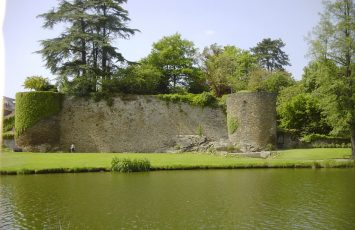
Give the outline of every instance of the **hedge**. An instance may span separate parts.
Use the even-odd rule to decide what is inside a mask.
[[[15,116],[15,137],[19,136],[26,130],[31,127],[44,118],[48,118],[59,113],[61,111],[63,94],[59,93],[46,91],[37,91],[33,92],[16,93]]]

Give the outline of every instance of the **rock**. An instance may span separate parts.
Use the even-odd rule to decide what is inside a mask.
[[[257,158],[261,158],[265,159],[269,157],[270,155],[271,157],[271,152],[269,151],[263,151],[259,152],[252,152],[240,153],[234,154],[237,156],[244,157]]]
[[[231,152],[238,151],[238,149],[236,149],[228,139],[220,139],[219,141],[215,141],[211,142],[211,143],[213,150],[220,152]]]
[[[192,135],[178,135],[177,134],[176,139],[175,149],[180,151],[181,152],[203,151],[206,151],[210,146],[209,142],[206,136]]]

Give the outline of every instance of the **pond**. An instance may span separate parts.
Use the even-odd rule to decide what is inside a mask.
[[[241,170],[201,170],[179,171],[160,171],[145,173],[122,174],[118,173],[95,173],[0,176],[0,229],[354,229],[355,223],[355,169],[243,169]]]

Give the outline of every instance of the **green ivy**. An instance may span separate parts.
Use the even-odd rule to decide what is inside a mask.
[[[5,139],[14,139],[14,135],[12,131],[10,131],[2,133],[2,138]]]
[[[237,118],[229,117],[227,123],[228,129],[228,133],[231,134],[235,133],[235,132],[238,128],[239,125],[237,120],[235,119]]]
[[[18,93],[16,94],[15,115],[15,136],[17,137],[21,135],[24,131],[31,127],[44,118],[48,118],[59,113],[61,111],[63,94],[52,92],[36,91],[32,92]]]
[[[14,124],[15,120],[15,117],[13,116],[9,117],[8,117],[3,120],[3,131],[4,133],[10,131],[14,128],[15,122]]]
[[[204,92],[200,94],[185,93],[187,94],[161,94],[157,95],[158,97],[159,98],[165,101],[169,102],[178,103],[182,102],[187,103],[192,105],[206,107],[206,106],[213,107],[217,107],[218,105],[218,99],[208,92]]]
[[[203,136],[204,132],[204,130],[201,124],[199,124],[196,130],[197,134],[201,137]]]

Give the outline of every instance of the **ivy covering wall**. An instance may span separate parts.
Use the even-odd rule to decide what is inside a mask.
[[[15,119],[15,117],[13,116],[9,117],[7,117],[3,119],[3,125],[2,138],[5,139],[13,139],[14,137],[13,131]]]
[[[15,136],[17,137],[21,135],[26,130],[34,125],[42,119],[50,117],[57,114],[61,111],[63,95],[59,93],[53,92],[35,91],[37,92],[30,92],[18,93],[16,94],[15,117]]]

